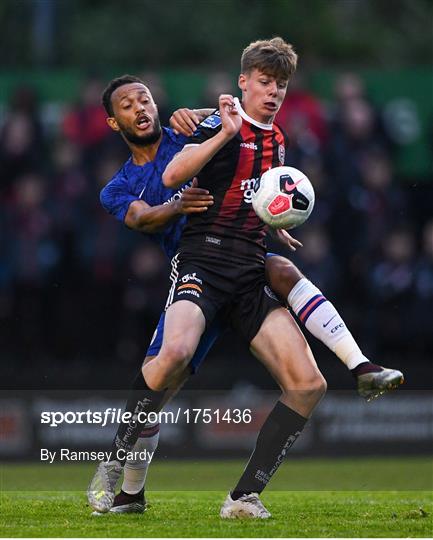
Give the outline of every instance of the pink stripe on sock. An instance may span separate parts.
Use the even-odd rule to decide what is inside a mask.
[[[303,324],[304,323],[311,313],[317,306],[319,304],[326,300],[323,296],[318,297],[315,301],[311,303],[307,310],[301,315],[300,314],[299,318]]]

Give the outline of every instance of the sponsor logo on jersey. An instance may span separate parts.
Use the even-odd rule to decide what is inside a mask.
[[[188,281],[192,281],[202,284],[202,280],[196,276],[196,272],[192,272],[194,273],[189,273],[185,275],[181,278],[182,283],[187,283]]]
[[[178,200],[181,198],[182,194],[187,188],[191,187],[191,181],[190,181],[183,186],[173,195],[166,201],[162,204],[168,204],[176,200]]]
[[[220,125],[221,123],[221,119],[219,115],[220,114],[214,113],[206,118],[200,125],[204,127],[206,127],[214,129]]]
[[[285,159],[285,146],[280,144],[278,147],[278,154],[279,160],[281,165],[284,165]]]
[[[254,150],[258,150],[258,148],[256,144],[252,142],[249,143],[243,142],[241,144],[240,142],[240,147],[249,149]]]
[[[251,204],[255,186],[257,181],[258,181],[258,178],[249,178],[251,179],[246,179],[241,181],[240,189],[243,191],[243,198],[246,203]]]

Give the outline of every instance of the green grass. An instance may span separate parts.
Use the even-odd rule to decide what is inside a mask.
[[[242,462],[175,462],[155,464],[150,472],[147,496],[149,507],[144,515],[107,515],[93,518],[85,497],[85,487],[94,468],[86,465],[60,466],[26,465],[2,465],[0,469],[2,491],[0,497],[0,535],[10,537],[427,537],[433,536],[432,468],[431,460],[421,459],[393,460],[357,460],[301,460],[288,463],[278,472],[268,490],[264,492],[262,499],[274,516],[270,520],[258,521],[243,520],[229,521],[219,519],[218,512],[227,491],[237,478],[242,468]],[[350,481],[362,481],[362,475],[373,468],[376,476],[383,470],[389,484],[392,470],[396,487],[380,491],[373,488],[361,490],[334,487],[320,492],[321,486],[312,491],[314,474],[322,486],[330,484],[333,476],[335,485],[347,485],[341,479],[350,471],[361,471],[359,475],[352,474]],[[68,475],[75,487],[69,491],[56,491],[55,478],[65,489]],[[40,489],[44,479],[52,485],[51,490]],[[400,486],[399,467],[403,469],[404,480]],[[180,491],[179,484],[188,484],[188,490]],[[291,491],[278,490],[283,482]],[[413,482],[408,484],[409,472],[413,475]],[[209,491],[199,491],[200,486]],[[307,482],[302,485],[303,475]],[[172,491],[161,491],[171,487]],[[371,484],[367,474],[367,484]]]

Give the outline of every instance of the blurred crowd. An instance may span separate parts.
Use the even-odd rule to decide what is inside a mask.
[[[0,306],[3,385],[64,386],[128,383],[143,356],[168,291],[167,260],[149,239],[122,226],[99,206],[99,192],[128,156],[125,144],[107,128],[100,98],[105,83],[94,77],[84,81],[76,103],[65,105],[54,124],[46,125],[36,91],[30,86],[19,87],[12,93],[0,127]],[[418,178],[399,178],[394,163],[399,149],[383,121],[383,113],[370,100],[360,77],[348,73],[336,78],[333,101],[325,105],[299,76],[292,84],[277,119],[291,139],[290,162],[309,176],[316,190],[316,207],[308,223],[292,234],[305,244],[295,255],[271,243],[270,247],[291,257],[308,277],[336,304],[366,354],[376,362],[403,368],[411,363],[418,385],[433,354],[432,304],[433,300],[433,184]],[[217,73],[210,75],[199,106],[212,106],[220,92],[233,90],[227,74]],[[157,74],[147,74],[146,78],[158,104],[162,121],[167,124],[171,109],[164,85]],[[219,365],[233,370],[233,349],[219,344]]]

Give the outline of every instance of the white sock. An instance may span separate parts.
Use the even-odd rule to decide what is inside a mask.
[[[124,473],[122,489],[126,494],[137,494],[144,486],[150,462],[158,445],[159,437],[159,424],[150,426],[146,426],[143,430],[136,442],[133,448],[133,452],[142,452],[143,456],[136,455],[134,460],[127,460],[124,467]],[[144,452],[146,449],[146,459],[144,459]],[[147,455],[151,452],[151,458]]]
[[[288,303],[298,318],[314,336],[324,343],[331,351],[335,353],[342,362],[351,370],[361,363],[370,361],[362,353],[359,347],[339,314],[333,305],[323,295],[320,290],[307,279],[303,278],[298,281],[289,294],[288,299]]]

